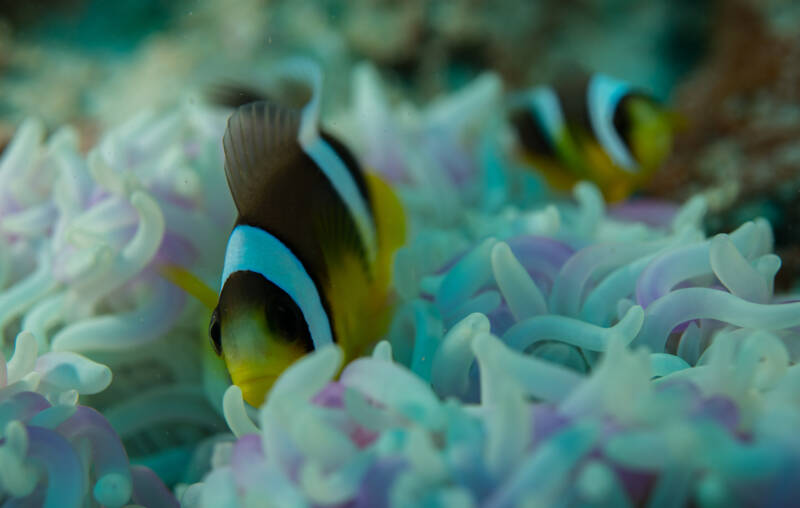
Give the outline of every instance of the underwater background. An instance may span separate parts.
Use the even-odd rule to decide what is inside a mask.
[[[800,4],[791,0],[645,1],[458,0],[198,1],[0,0],[0,382],[0,502],[3,506],[288,507],[792,506],[800,504],[800,143]],[[268,83],[286,59],[309,58],[322,69],[322,124],[350,147],[366,170],[388,182],[403,204],[407,234],[392,263],[394,311],[387,331],[367,356],[344,365],[340,347],[311,352],[284,372],[259,409],[246,404],[210,345],[208,328],[236,210],[226,182],[222,139],[232,109],[215,101],[215,89]],[[589,177],[562,189],[523,158],[508,112],[509,98],[558,80],[565,67],[611,75],[642,90],[677,117],[670,153],[622,199],[606,200],[602,182]]]

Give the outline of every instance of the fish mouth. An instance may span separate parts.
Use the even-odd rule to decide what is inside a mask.
[[[243,398],[247,403],[256,408],[261,406],[266,400],[268,394],[273,386],[279,375],[275,374],[260,374],[233,380],[234,384],[241,389]]]
[[[250,385],[274,382],[281,374],[284,371],[277,366],[271,365],[267,362],[232,361],[226,357],[226,365],[234,384],[242,388],[246,385]]]
[[[243,388],[248,385],[262,384],[267,383],[272,384],[278,379],[279,375],[277,374],[260,374],[262,375],[257,375],[243,378],[236,381],[235,384]]]

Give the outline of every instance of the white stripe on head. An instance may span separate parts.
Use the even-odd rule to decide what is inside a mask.
[[[563,114],[558,96],[552,88],[548,86],[539,86],[530,91],[528,95],[528,102],[533,112],[538,123],[551,145],[555,146],[558,136],[565,128],[565,123]]]
[[[594,74],[590,79],[587,90],[587,103],[591,125],[598,140],[614,163],[630,172],[636,172],[638,168],[636,163],[620,137],[613,123],[614,114],[620,101],[630,90],[630,86],[626,83],[602,74]]]
[[[251,271],[260,274],[287,293],[299,307],[307,323],[315,349],[333,342],[332,330],[318,290],[316,286],[299,259],[278,239],[262,229],[245,225],[238,225],[231,234],[227,246],[221,284],[221,289],[231,274],[240,271]]]

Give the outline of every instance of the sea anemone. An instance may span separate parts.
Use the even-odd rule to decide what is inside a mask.
[[[121,441],[107,420],[96,409],[77,404],[79,395],[94,394],[106,388],[111,381],[111,369],[75,353],[67,352],[49,352],[38,357],[36,340],[30,332],[21,332],[17,338],[13,357],[7,364],[4,357],[0,363],[0,412],[3,431],[0,443],[0,494],[10,505],[23,506],[67,507],[96,506],[120,507],[131,502],[148,506],[177,506],[177,502],[161,480],[146,467],[130,465]]]
[[[320,350],[287,371],[274,387],[254,424],[247,416],[237,387],[225,393],[225,415],[238,441],[220,445],[212,471],[202,482],[178,489],[186,506],[251,506],[269,498],[276,506],[590,506],[675,505],[782,504],[798,494],[790,478],[800,472],[800,442],[790,428],[799,422],[797,348],[800,305],[773,295],[772,282],[781,262],[772,252],[771,228],[764,219],[746,223],[730,234],[706,238],[701,228],[706,203],[699,197],[678,208],[656,202],[630,204],[608,216],[597,188],[585,183],[575,187],[575,203],[550,197],[534,177],[521,176],[504,146],[503,133],[484,112],[494,92],[482,82],[438,109],[461,115],[441,123],[451,126],[449,148],[473,166],[464,178],[457,178],[442,158],[413,141],[429,132],[431,114],[416,113],[412,123],[394,119],[368,69],[356,71],[362,97],[376,101],[358,111],[378,114],[386,129],[369,131],[375,151],[370,163],[394,181],[405,199],[415,231],[412,241],[397,254],[395,270],[401,301],[388,339],[377,346],[371,358],[354,361],[334,380],[342,355],[335,349]],[[477,117],[477,135],[462,128]]]
[[[0,259],[0,317],[5,345],[20,330],[35,338],[39,352],[81,352],[113,368],[116,380],[106,391],[86,397],[92,406],[102,410],[125,443],[129,454],[147,462],[169,481],[168,471],[183,480],[183,469],[194,453],[196,442],[222,430],[223,422],[213,408],[227,384],[219,368],[203,370],[202,306],[169,281],[176,270],[187,270],[213,287],[224,248],[223,238],[234,215],[220,170],[222,157],[219,141],[224,125],[225,113],[187,103],[173,111],[157,115],[146,112],[106,134],[85,157],[78,150],[75,132],[68,128],[55,132],[45,143],[43,127],[35,119],[23,123],[0,161]],[[164,430],[179,427],[165,442]]]
[[[458,322],[445,337],[434,361],[433,377],[440,376],[447,348],[465,367],[475,361],[481,370],[480,404],[464,405],[455,398],[441,398],[426,381],[392,360],[391,345],[381,342],[372,357],[358,360],[346,367],[338,382],[330,381],[341,360],[341,352],[332,347],[314,353],[285,372],[260,410],[258,429],[244,412],[240,392],[233,386],[226,395],[228,423],[240,438],[219,448],[214,470],[202,482],[180,490],[186,506],[254,506],[266,498],[276,506],[550,506],[554,505],[633,506],[649,500],[651,506],[681,505],[693,500],[703,506],[723,506],[746,499],[753,504],[782,505],[800,493],[791,478],[800,471],[800,442],[792,429],[800,417],[797,367],[788,368],[788,352],[776,336],[767,332],[729,333],[719,338],[704,366],[681,370],[686,375],[654,376],[664,362],[643,350],[628,350],[620,337],[612,339],[605,354],[589,377],[549,361],[512,351],[490,332],[486,315],[475,313]]]
[[[115,507],[131,500],[149,507],[174,504],[156,472],[188,507],[273,506],[586,506],[782,504],[800,495],[795,479],[800,472],[800,373],[797,369],[800,305],[792,295],[774,296],[773,279],[780,266],[768,221],[758,219],[710,239],[701,228],[707,202],[699,196],[680,206],[656,202],[629,202],[609,211],[595,185],[580,182],[571,197],[556,195],[514,156],[514,139],[502,118],[501,81],[488,73],[464,89],[424,107],[389,103],[374,69],[363,65],[354,70],[354,106],[330,112],[331,127],[352,145],[371,169],[393,183],[405,205],[412,236],[395,257],[396,312],[390,331],[371,354],[340,369],[343,355],[336,347],[320,348],[281,375],[260,409],[247,408],[205,343],[208,309],[177,286],[215,287],[234,210],[225,189],[220,142],[227,112],[191,100],[164,115],[145,114],[111,131],[83,158],[71,130],[58,131],[43,145],[43,128],[33,120],[23,124],[0,162],[0,318],[6,338],[19,334],[1,404],[8,404],[0,477],[7,497],[48,496],[58,487],[76,498]],[[58,484],[28,481],[26,456],[52,453],[48,466],[71,470]],[[153,470],[128,467],[126,452]],[[77,405],[77,396],[100,411]]]

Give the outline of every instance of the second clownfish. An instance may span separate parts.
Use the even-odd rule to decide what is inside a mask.
[[[625,198],[645,182],[667,157],[671,150],[675,128],[679,123],[678,117],[649,95],[624,82],[600,73],[589,75],[578,71],[562,79],[554,86],[540,86],[517,96],[511,112],[511,121],[516,130],[522,154],[529,164],[542,173],[551,185],[559,189],[569,189],[579,180],[590,180],[597,184],[609,202],[618,201]]]

